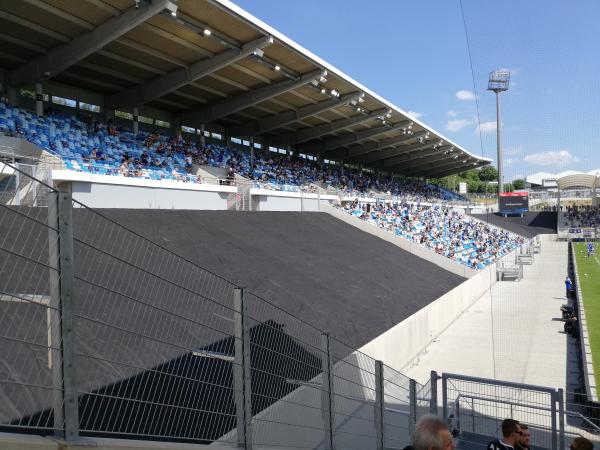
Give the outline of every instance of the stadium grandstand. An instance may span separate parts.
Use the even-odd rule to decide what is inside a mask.
[[[431,181],[492,164],[490,159],[475,155],[227,0],[24,0],[0,4],[0,449],[73,449],[91,445],[100,449],[169,448],[376,450],[403,448],[415,442],[418,418],[428,413],[442,417],[462,450],[478,449],[497,436],[501,421],[509,416],[529,425],[535,449],[565,450],[576,436],[595,440],[600,415],[583,306],[575,250],[559,238],[563,220],[569,228],[597,225],[596,195],[589,206],[572,203],[563,210],[526,211],[515,217],[497,214]],[[583,185],[582,179],[556,179],[559,190]],[[514,313],[527,314],[527,327],[514,328]],[[537,349],[539,341],[557,351],[556,359]],[[560,300],[564,322],[551,319],[560,307],[548,299]],[[474,368],[492,356],[493,370]],[[522,350],[513,359],[499,349]],[[595,192],[597,179],[583,183]],[[502,339],[521,336],[519,343]],[[574,284],[562,284],[568,274]]]

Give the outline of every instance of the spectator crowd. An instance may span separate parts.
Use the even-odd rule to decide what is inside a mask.
[[[63,115],[59,110],[48,109],[43,117],[0,101],[0,132],[9,135],[22,137],[63,159],[67,169],[85,172],[160,180],[165,179],[199,183],[205,181],[193,173],[194,165],[220,167],[238,174],[252,181],[257,186],[265,189],[297,191],[315,191],[319,188],[332,189],[347,196],[397,196],[410,201],[431,202],[445,200],[464,202],[465,198],[442,188],[413,180],[398,180],[372,172],[353,169],[300,158],[298,154],[282,155],[262,150],[253,152],[237,150],[220,144],[206,144],[186,139],[180,133],[173,136],[158,131],[133,133],[118,127],[110,120],[104,123],[85,113],[74,116]]]
[[[570,205],[562,208],[563,225],[567,227],[594,227],[600,225],[600,209],[598,206],[586,205]]]
[[[475,269],[482,269],[494,261],[510,252],[524,243],[524,238],[462,214],[443,205],[423,205],[406,200],[376,204],[361,203],[357,200],[341,207],[344,211],[382,229],[393,233],[414,243],[422,245],[441,255]]]

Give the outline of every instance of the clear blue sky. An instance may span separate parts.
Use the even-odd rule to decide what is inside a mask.
[[[600,168],[600,0],[507,0],[500,2],[481,0],[462,0],[470,42],[483,134],[483,155],[496,160],[495,119],[495,96],[486,90],[489,71],[500,68],[512,70],[512,88],[502,96],[502,125],[507,180],[540,171],[555,172],[571,169],[585,171]],[[403,109],[421,114],[420,119],[475,154],[482,155],[479,137],[473,85],[459,0],[296,0],[233,0],[240,6]]]

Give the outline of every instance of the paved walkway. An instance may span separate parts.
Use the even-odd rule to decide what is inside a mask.
[[[544,240],[541,254],[535,256],[535,265],[524,267],[524,279],[519,282],[506,281],[498,283],[455,322],[404,372],[409,376],[423,383],[427,380],[431,370],[456,373],[545,386],[566,388],[567,378],[567,337],[563,332],[563,322],[559,320],[561,304],[565,302],[564,284],[567,268],[567,243]]]

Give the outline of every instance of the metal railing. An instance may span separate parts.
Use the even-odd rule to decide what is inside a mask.
[[[528,425],[531,432],[532,445],[555,450],[564,450],[565,444],[564,402],[562,389],[554,389],[545,387],[453,374],[442,374],[443,414],[455,431],[460,435],[464,433],[493,437],[500,435],[500,424],[504,418],[511,418]]]
[[[202,443],[220,442],[249,449],[256,446],[334,449],[378,449],[399,447],[408,444],[420,402],[431,390],[282,310],[274,304],[121,225],[108,216],[73,200],[68,182],[51,187],[20,168],[6,164],[20,175],[17,187],[33,200],[27,204],[0,203],[0,361],[0,431],[52,434],[75,443],[82,435]]]

